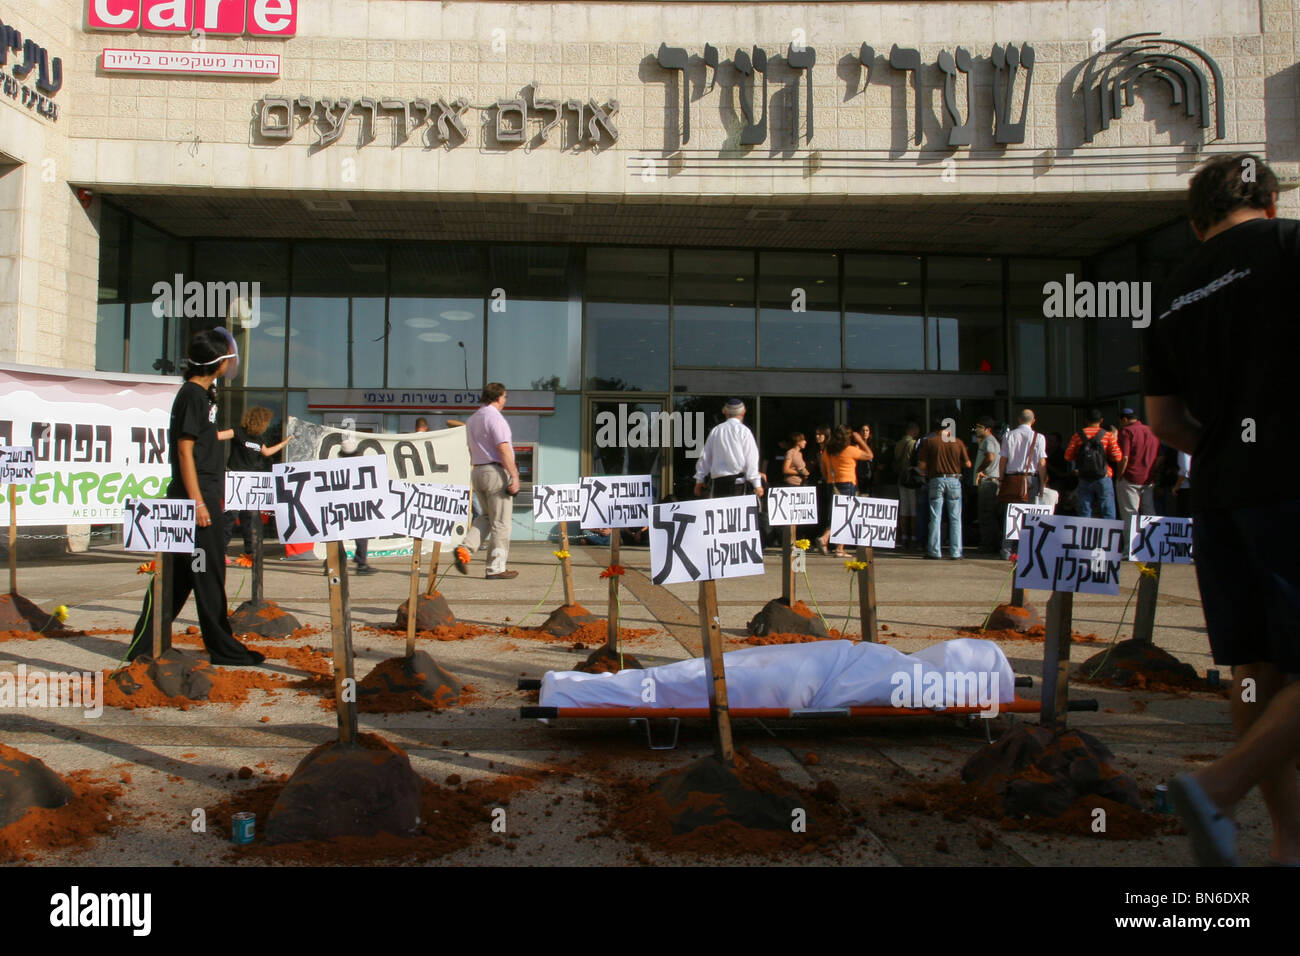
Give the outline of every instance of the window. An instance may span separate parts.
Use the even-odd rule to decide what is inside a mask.
[[[560,246],[492,246],[489,251],[488,346],[488,381],[500,381],[509,389],[576,389],[580,387],[581,332],[581,286],[579,250]]]
[[[284,381],[285,319],[289,286],[289,244],[284,242],[258,241],[196,241],[195,246],[195,273],[198,281],[236,285],[228,290],[241,296],[245,288],[250,294],[251,315],[245,320],[232,320],[228,300],[218,314],[187,320],[187,335],[198,329],[224,325],[236,336],[240,357],[239,372],[231,386],[280,387]],[[235,297],[222,293],[225,300]]]
[[[674,252],[673,289],[674,363],[679,366],[714,367],[753,367],[755,363],[755,305],[754,256],[752,252],[717,251],[686,249]]]
[[[661,249],[592,249],[587,252],[586,287],[586,384],[589,389],[615,391],[667,391],[669,380],[669,252]]]
[[[288,329],[289,379],[290,386],[339,388],[383,384],[378,380],[383,367],[387,273],[386,248],[382,245],[355,243],[299,243],[294,246],[290,320]]]
[[[847,255],[845,265],[845,366],[852,369],[920,370],[925,368],[924,319],[922,296],[922,265],[920,257]]]
[[[805,253],[761,252],[759,262],[760,316],[760,366],[775,368],[814,368],[837,369],[841,368],[839,281],[839,257],[833,253]]]
[[[397,388],[478,389],[482,384],[485,292],[484,249],[477,246],[416,243],[396,245],[392,251],[392,297],[389,310],[388,385]]]
[[[958,257],[932,257],[927,261],[928,365],[930,370],[1000,372],[1005,370],[1002,304],[1001,259]]]

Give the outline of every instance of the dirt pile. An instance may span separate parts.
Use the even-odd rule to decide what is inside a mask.
[[[560,638],[568,637],[584,625],[597,623],[600,619],[580,604],[575,603],[570,605],[563,605],[553,611],[539,629],[554,637]]]
[[[3,593],[0,597],[0,641],[19,639],[34,639],[46,637],[59,637],[80,636],[82,632],[63,628],[57,617],[46,613],[37,605],[19,594]]]
[[[267,600],[256,602],[250,600],[242,603],[229,617],[232,630],[236,635],[251,634],[266,639],[281,639],[291,637],[301,625],[296,618],[273,601]]]
[[[436,590],[432,595],[421,594],[417,595],[416,627],[418,631],[426,631],[441,627],[454,625],[457,621],[444,596]],[[396,612],[394,626],[404,632],[408,625],[408,600],[401,603]]]
[[[582,644],[583,648],[599,646],[606,644],[608,633],[608,621],[602,617],[582,624],[565,636],[558,636],[541,629],[507,626],[498,629],[497,633],[507,636],[513,639],[536,640],[551,643],[563,643]],[[654,634],[655,628],[643,629],[620,627],[620,643],[631,641]]]
[[[1046,638],[1046,625],[1034,625],[1023,631],[1012,629],[984,629],[977,627],[966,627],[958,628],[958,633],[964,637],[971,637],[996,641],[1012,641],[1044,643]],[[1082,644],[1091,643],[1103,643],[1103,639],[1095,633],[1083,633],[1072,630],[1071,639],[1072,643]]]
[[[127,822],[128,817],[112,805],[124,794],[121,786],[107,783],[90,771],[75,771],[61,779],[38,760],[0,743],[0,823],[0,863],[36,861],[45,851],[72,846],[86,848],[95,837]]]
[[[826,624],[801,601],[797,599],[792,606],[781,597],[769,601],[748,623],[747,630],[751,636],[761,638],[770,634],[793,635],[805,635],[815,638],[827,638],[829,634]]]
[[[495,635],[500,633],[500,629],[494,626],[484,626],[461,622],[428,629],[417,629],[416,636],[417,640],[441,641],[445,642],[471,639],[486,635]],[[368,630],[376,633],[406,639],[406,627],[404,623],[401,627],[391,626],[359,626],[358,630]],[[417,628],[419,619],[417,615]]]
[[[1005,603],[997,606],[990,615],[986,625],[987,629],[997,631],[1014,631],[1018,633],[1024,633],[1035,627],[1045,627],[1045,623],[1033,605],[1017,606]]]
[[[1227,695],[1230,689],[1225,685],[1211,685],[1197,674],[1194,668],[1153,644],[1132,639],[1118,643],[1107,651],[1100,652],[1077,666],[1070,679],[1081,682],[1129,689],[1170,692],[1184,695],[1190,691]]]
[[[758,855],[770,857],[827,850],[854,830],[840,801],[837,787],[825,780],[812,789],[800,789],[783,779],[778,771],[743,748],[737,753],[735,769],[726,767],[711,756],[659,775],[647,788],[643,777],[618,777],[609,784],[612,797],[594,793],[593,802],[608,804],[607,828],[647,847],[668,853],[711,856]]]
[[[588,673],[617,673],[625,669],[642,669],[643,666],[637,658],[629,654],[610,651],[607,647],[602,646],[595,650],[582,662],[575,665],[573,670]],[[580,643],[575,643],[573,650],[581,650],[585,647]]]
[[[379,663],[357,684],[357,707],[361,713],[401,713],[417,711],[441,711],[467,700],[474,688],[463,684],[452,674],[436,663],[427,653],[420,651],[410,658],[402,657],[389,658]]]
[[[112,676],[113,671],[105,671],[104,700],[105,705],[129,710],[156,707],[173,707],[183,710],[205,703],[246,703],[252,690],[261,690],[274,693],[291,687],[290,679],[280,675],[267,674],[253,669],[229,669],[213,666],[205,660],[174,648],[163,654],[158,662],[141,657]]]

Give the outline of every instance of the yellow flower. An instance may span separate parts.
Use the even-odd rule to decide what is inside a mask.
[[[552,552],[554,556],[561,560],[569,558],[571,556],[569,551],[565,550],[556,550]]]
[[[862,561],[850,560],[845,562],[846,569],[851,572],[864,570],[868,568],[869,566],[868,562]]]
[[[1151,564],[1139,562],[1138,564],[1138,568],[1141,574],[1153,578],[1157,576],[1158,572],[1157,567]]]
[[[797,539],[794,543],[795,547],[806,552],[810,547],[812,542],[808,539]]]
[[[60,605],[55,610],[53,616],[58,619],[61,624],[67,621],[69,616],[69,610],[66,605]]]

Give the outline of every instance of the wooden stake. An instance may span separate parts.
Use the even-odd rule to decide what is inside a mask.
[[[17,596],[17,528],[16,505],[16,485],[11,484],[8,491],[9,501],[8,561],[9,565],[10,593]]]
[[[1025,607],[1024,588],[1013,587],[1010,604],[1014,607],[1021,608]]]
[[[251,600],[255,608],[261,605],[264,595],[264,541],[262,516],[260,511],[244,512],[252,515],[253,563]]]
[[[1133,637],[1136,640],[1151,644],[1154,640],[1153,636],[1159,589],[1161,565],[1157,563],[1148,566],[1156,568],[1154,576],[1139,572],[1139,578]]]
[[[1043,688],[1040,712],[1040,725],[1065,727],[1068,711],[1068,685],[1071,645],[1073,592],[1053,592],[1048,600],[1043,675]]]
[[[419,587],[420,569],[422,558],[422,539],[414,538],[413,542],[410,573],[408,601],[408,614],[406,652],[407,659],[413,657],[415,652],[415,639],[419,602]]]
[[[156,661],[162,652],[164,620],[167,616],[167,609],[164,605],[164,572],[165,566],[163,553],[154,553],[155,571],[152,582],[153,592],[152,639],[152,656]],[[170,621],[166,623],[170,631]]]
[[[561,558],[564,593],[564,601],[566,606],[573,606],[576,602],[571,565],[569,557]],[[567,533],[567,523],[563,522],[560,525],[560,550],[566,554],[569,550],[569,541]]]
[[[442,542],[435,540],[432,549],[428,583],[426,590],[426,596],[433,596],[436,591],[437,578]]]
[[[877,643],[879,628],[877,614],[874,573],[874,547],[858,546],[856,560],[868,564],[865,569],[858,572],[860,615],[862,633],[861,641]]]
[[[795,526],[786,526],[782,533],[782,597],[785,603],[792,606],[795,601],[795,573],[793,569],[793,543],[796,530]]]
[[[620,575],[614,574],[609,577],[608,602],[608,629],[606,649],[610,654],[617,654],[620,632],[620,620],[618,595]],[[620,529],[612,527],[610,542],[610,566],[618,565],[619,559]]]
[[[715,752],[716,757],[725,764],[729,766],[734,764],[734,752],[730,720],[721,635],[718,620],[718,608],[715,581],[699,581],[699,609],[704,661]]]
[[[353,743],[357,727],[356,684],[351,638],[351,621],[347,577],[347,560],[342,540],[327,542],[327,572],[329,585],[334,677],[339,737],[340,743]],[[350,691],[351,700],[345,700],[346,691]]]

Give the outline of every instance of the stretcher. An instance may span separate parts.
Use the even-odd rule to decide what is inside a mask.
[[[624,719],[644,725],[651,749],[674,749],[682,719],[707,719],[710,715],[709,708],[629,707],[563,707],[530,705],[519,707],[521,719],[535,719],[544,722],[561,719]],[[990,721],[979,716],[983,712],[981,707],[913,708],[898,708],[890,706],[853,706],[812,709],[780,708],[728,708],[730,718],[764,720],[922,717],[943,717],[981,720],[987,738],[991,741]],[[998,714],[1031,714],[1040,712],[1041,702],[1016,696],[1012,701],[998,704]],[[654,742],[649,723],[651,719],[668,719],[672,732],[671,743],[664,745]],[[1098,704],[1095,699],[1069,701],[1069,711],[1098,711]],[[541,690],[541,680],[521,678],[517,682],[518,690]],[[1033,687],[1033,677],[1016,676],[1015,687]]]

